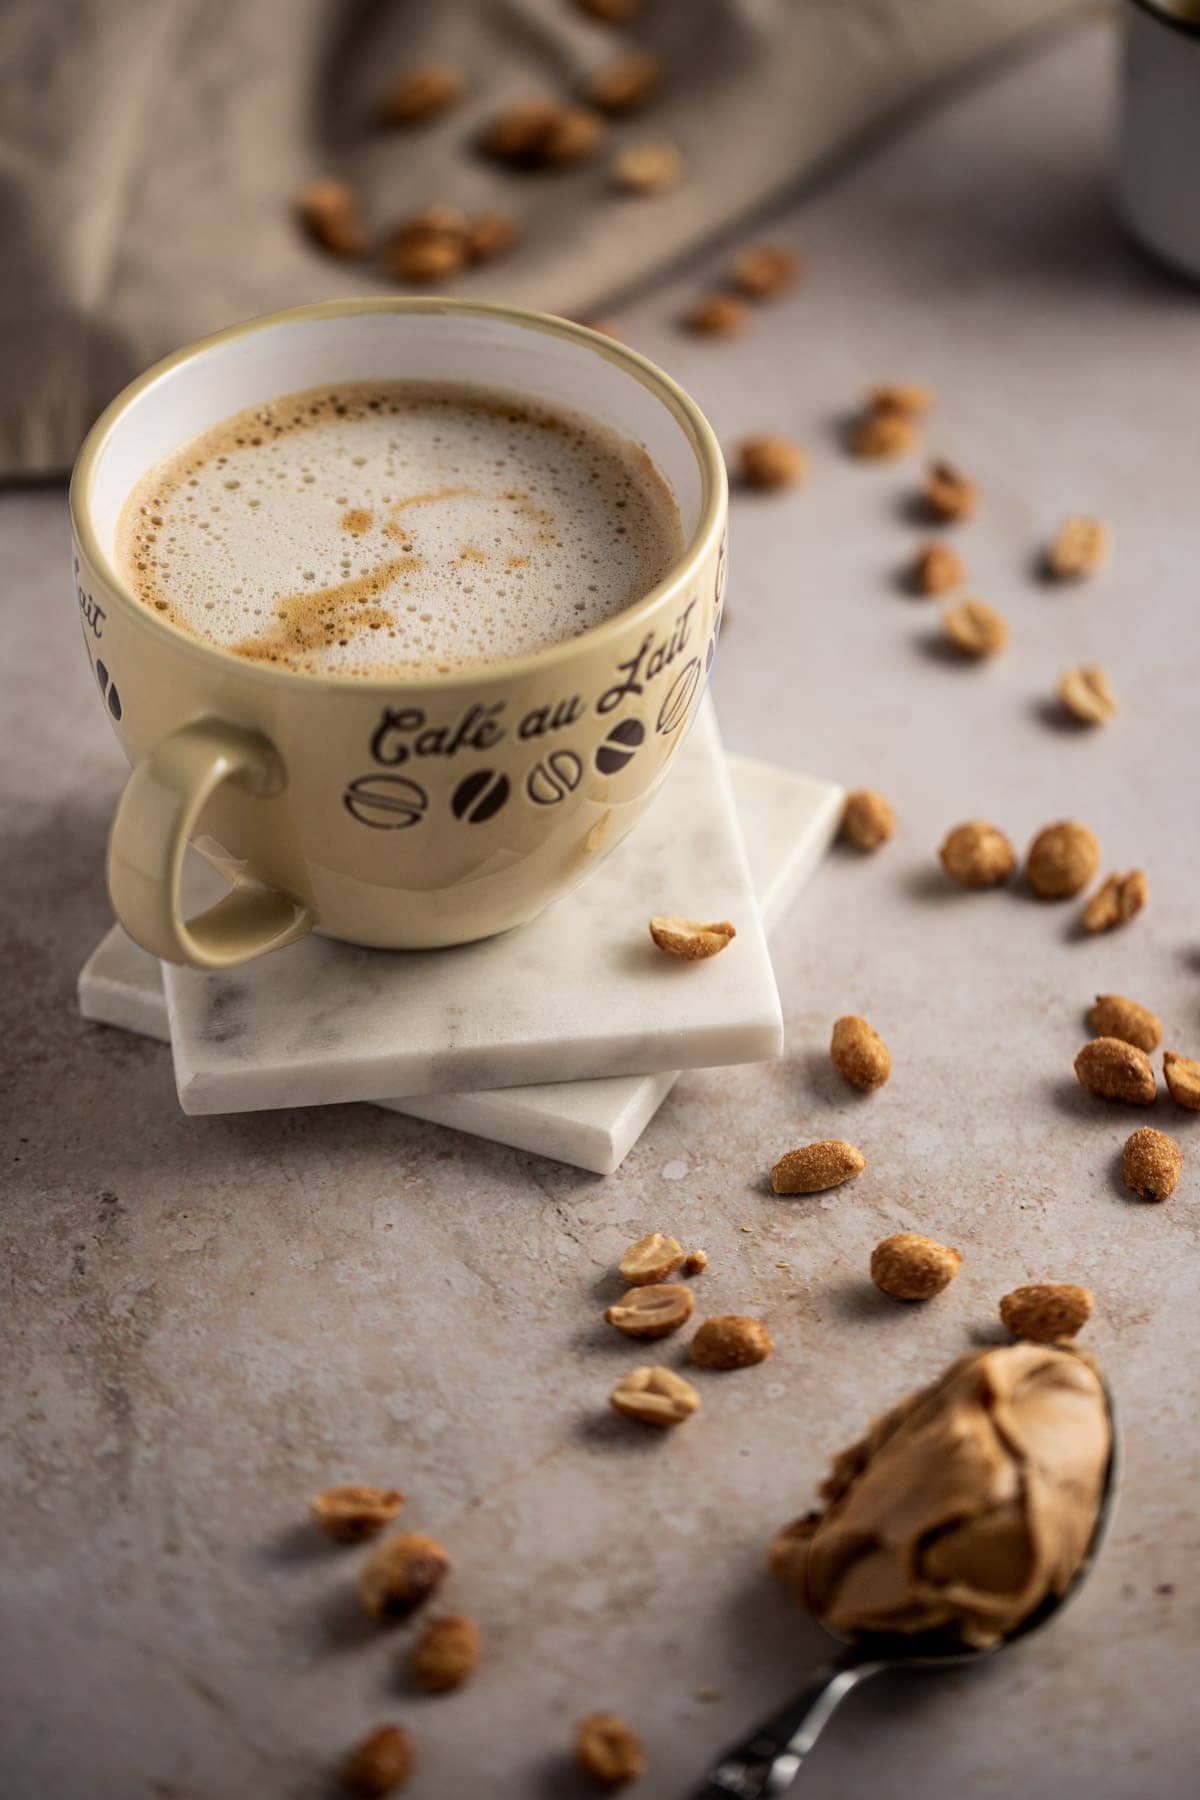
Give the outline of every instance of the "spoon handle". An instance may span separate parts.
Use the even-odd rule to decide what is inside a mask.
[[[820,1667],[799,1695],[771,1717],[763,1721],[750,1736],[727,1749],[712,1768],[706,1785],[696,1794],[696,1800],[773,1800],[789,1791],[802,1762],[839,1704],[857,1684],[886,1666],[879,1662],[857,1662],[846,1660]]]

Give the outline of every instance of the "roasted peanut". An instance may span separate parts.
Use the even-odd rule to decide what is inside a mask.
[[[302,190],[296,201],[298,214],[313,239],[324,249],[337,256],[352,258],[366,254],[368,238],[357,193],[348,183],[329,177],[313,181]]]
[[[1166,1133],[1144,1126],[1132,1133],[1124,1145],[1122,1165],[1124,1184],[1146,1201],[1162,1201],[1169,1197],[1176,1185],[1183,1166],[1182,1152],[1177,1142]]]
[[[1081,665],[1065,672],[1058,683],[1058,695],[1065,708],[1080,722],[1090,724],[1104,723],[1114,717],[1118,709],[1117,702],[1107,675],[1099,665]]]
[[[429,1623],[413,1650],[408,1666],[409,1678],[418,1689],[429,1694],[446,1692],[458,1687],[474,1672],[479,1660],[481,1644],[479,1629],[472,1619],[464,1615],[446,1615]]]
[[[397,78],[384,100],[381,111],[385,123],[404,126],[426,122],[444,111],[461,96],[464,84],[460,71],[445,62],[429,62],[406,70]]]
[[[891,1070],[891,1057],[885,1042],[863,1017],[848,1014],[836,1020],[831,1037],[830,1052],[832,1063],[843,1078],[859,1089],[870,1091],[880,1087],[888,1080]]]
[[[717,1370],[733,1370],[762,1362],[771,1354],[773,1346],[769,1332],[760,1321],[741,1315],[724,1315],[706,1319],[690,1343],[689,1352],[691,1359],[697,1366]]]
[[[999,1303],[1000,1318],[1014,1337],[1040,1343],[1046,1343],[1075,1336],[1087,1321],[1093,1309],[1093,1297],[1088,1288],[1074,1284],[1040,1283],[1021,1286],[1004,1296]]]
[[[733,336],[743,331],[749,320],[749,310],[745,301],[732,295],[718,293],[701,297],[682,318],[684,328],[698,335],[711,336]]]
[[[736,927],[729,921],[703,923],[676,916],[661,915],[652,918],[649,925],[650,935],[659,949],[684,960],[701,960],[710,958],[726,948],[736,936]]]
[[[1123,996],[1117,995],[1098,995],[1087,1014],[1087,1024],[1095,1037],[1107,1036],[1120,1039],[1148,1053],[1156,1049],[1162,1040],[1162,1025],[1157,1016],[1147,1008]]]
[[[879,848],[895,834],[896,818],[893,808],[883,795],[874,790],[857,790],[847,794],[840,825],[840,835],[860,851],[871,852]]]
[[[646,1766],[645,1754],[640,1737],[620,1718],[610,1713],[596,1713],[582,1720],[576,1728],[575,1745],[577,1759],[586,1773],[602,1786],[613,1789],[634,1781],[642,1775]]]
[[[735,256],[730,275],[731,284],[752,299],[772,298],[792,286],[797,278],[799,267],[798,259],[786,249],[766,244],[746,248]]]
[[[1081,579],[1094,573],[1106,562],[1110,548],[1110,535],[1107,525],[1099,519],[1073,515],[1064,521],[1047,552],[1046,560],[1048,572],[1059,579]]]
[[[965,655],[980,659],[996,655],[1009,644],[1009,630],[1003,615],[985,601],[972,597],[945,608],[941,616],[941,628],[946,639]]]
[[[956,827],[948,834],[939,851],[939,858],[948,875],[965,887],[979,889],[1000,885],[1009,879],[1016,865],[1016,855],[1010,840],[996,827],[985,821],[973,820]]]
[[[936,460],[929,465],[922,491],[922,495],[926,509],[936,519],[947,522],[959,521],[971,517],[976,510],[978,495],[975,484],[951,464],[943,460]]]
[[[684,160],[677,146],[668,139],[642,141],[624,146],[615,154],[611,164],[611,177],[615,187],[629,194],[647,196],[667,191],[679,184],[684,172]]]
[[[371,1553],[360,1572],[359,1591],[363,1606],[373,1616],[383,1621],[404,1618],[430,1597],[441,1584],[450,1567],[449,1557],[443,1547],[429,1535],[413,1532],[402,1532],[383,1539]]]
[[[663,66],[660,58],[649,51],[632,51],[618,56],[591,74],[583,84],[581,96],[585,103],[602,112],[615,115],[625,114],[640,108],[662,86]]]
[[[855,1146],[842,1140],[825,1140],[808,1144],[787,1152],[774,1166],[771,1176],[773,1192],[783,1195],[808,1194],[832,1189],[857,1176],[866,1167],[866,1159]]]
[[[401,1491],[363,1484],[348,1484],[323,1491],[312,1500],[310,1510],[317,1525],[329,1536],[340,1542],[356,1542],[372,1536],[397,1515],[405,1501]]]
[[[689,1289],[682,1284],[668,1283],[631,1287],[619,1301],[607,1307],[604,1316],[606,1321],[627,1336],[642,1339],[657,1339],[673,1333],[690,1318],[694,1308],[694,1298]]]
[[[658,1285],[684,1263],[684,1253],[676,1238],[657,1232],[653,1232],[632,1244],[624,1251],[619,1264],[619,1271],[628,1286]]]
[[[918,552],[912,567],[911,584],[917,592],[927,595],[942,594],[962,585],[967,577],[966,564],[958,551],[948,544],[931,543],[924,546]]]
[[[346,1791],[369,1800],[388,1795],[407,1782],[414,1765],[412,1744],[408,1733],[401,1726],[385,1725],[376,1729],[356,1747],[343,1767],[341,1774],[341,1784]]]
[[[629,1371],[611,1391],[610,1402],[614,1409],[626,1416],[660,1428],[668,1428],[683,1422],[699,1408],[700,1397],[692,1385],[672,1370],[658,1366],[642,1366]]]
[[[1164,1076],[1170,1096],[1179,1105],[1189,1110],[1200,1110],[1200,1061],[1185,1058],[1174,1052],[1164,1052]]]
[[[764,491],[794,486],[803,481],[809,471],[808,453],[799,445],[782,436],[767,434],[746,439],[739,445],[738,464],[740,479],[749,488]]]
[[[1153,1103],[1156,1093],[1156,1082],[1152,1066],[1144,1052],[1119,1038],[1106,1036],[1094,1039],[1083,1047],[1075,1059],[1074,1068],[1081,1085],[1098,1096],[1131,1104],[1147,1105]]]
[[[1148,884],[1144,871],[1134,870],[1124,874],[1115,873],[1110,875],[1084,908],[1081,919],[1083,930],[1093,933],[1107,931],[1127,922],[1138,914],[1146,905],[1148,898]]]
[[[893,1298],[908,1301],[926,1300],[941,1292],[956,1276],[962,1264],[962,1253],[920,1233],[904,1232],[889,1237],[876,1244],[870,1260],[870,1278],[882,1292]]]
[[[1026,857],[1025,872],[1030,883],[1040,897],[1050,899],[1070,898],[1080,892],[1094,878],[1100,863],[1100,844],[1094,833],[1076,820],[1056,822],[1044,828],[1034,838]]]

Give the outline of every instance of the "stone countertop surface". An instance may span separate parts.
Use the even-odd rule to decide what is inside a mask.
[[[793,1692],[822,1653],[816,1632],[767,1581],[763,1546],[870,1415],[993,1331],[997,1297],[1025,1279],[1084,1280],[1097,1296],[1087,1342],[1104,1360],[1121,1407],[1125,1464],[1116,1528],[1085,1594],[1050,1630],[978,1671],[885,1681],[852,1698],[802,1773],[807,1800],[964,1793],[976,1800],[1185,1800],[1195,1770],[1197,1170],[1163,1206],[1137,1204],[1120,1185],[1119,1148],[1134,1125],[1157,1122],[1195,1155],[1199,1121],[1169,1105],[1136,1114],[1084,1095],[1070,1069],[1096,991],[1133,994],[1164,1016],[1168,1045],[1200,1055],[1196,433],[1200,297],[1142,262],[1112,220],[1107,173],[1114,39],[1095,21],[1052,38],[868,149],[769,230],[805,255],[808,277],[734,345],[686,339],[672,320],[724,258],[708,258],[619,317],[622,332],[691,388],[725,440],[780,429],[810,445],[814,469],[802,493],[735,500],[729,626],[714,687],[729,747],[889,793],[899,835],[874,859],[835,853],[775,936],[789,1047],[776,1065],[686,1075],[621,1170],[607,1180],[361,1106],[232,1118],[183,1118],[164,1049],[77,1019],[76,970],[108,923],[102,845],[122,773],[71,618],[61,493],[0,498],[5,638],[3,916],[5,1663],[0,1741],[8,1800],[202,1800],[327,1794],[331,1762],[381,1718],[404,1720],[419,1742],[414,1800],[582,1795],[563,1751],[578,1715],[613,1708],[644,1732],[652,1770],[637,1792],[684,1800],[718,1747]],[[1009,615],[1014,645],[994,666],[955,667],[935,647],[935,607],[903,593],[915,465],[861,466],[838,447],[847,403],[875,379],[928,380],[940,401],[929,439],[979,478],[980,518],[958,534],[976,587]],[[768,1321],[777,1348],[765,1367],[704,1379],[701,1414],[665,1439],[609,1415],[607,1390],[638,1355],[599,1321],[624,1244],[656,1228],[708,1249],[697,1311],[747,1311]],[[403,1520],[442,1537],[455,1561],[444,1602],[481,1620],[487,1655],[472,1686],[438,1701],[404,1691],[405,1633],[369,1629],[352,1596],[359,1552],[327,1546],[304,1521],[310,1494],[347,1478],[396,1482],[410,1496]],[[1100,833],[1106,868],[1145,867],[1152,902],[1124,932],[1081,941],[1074,907],[949,889],[933,856],[949,825],[991,817],[1022,847],[1041,823],[1074,814]],[[910,1227],[961,1247],[961,1277],[920,1310],[885,1302],[864,1280],[873,1242]],[[763,1177],[783,1148],[825,1134],[852,1137],[870,1160],[856,1184],[821,1200],[774,1200]],[[1094,585],[1049,590],[1031,574],[1036,547],[1071,509],[1111,519],[1117,555]],[[867,1098],[841,1086],[824,1054],[832,1019],[862,1011],[891,1043],[895,1074]],[[1048,702],[1062,668],[1094,659],[1111,671],[1122,713],[1099,734],[1063,729]]]

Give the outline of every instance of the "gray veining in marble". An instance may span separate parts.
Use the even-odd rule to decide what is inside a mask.
[[[376,1102],[387,1109],[423,1118],[604,1175],[618,1167],[678,1078],[678,1071]],[[736,755],[727,758],[730,782],[761,917],[768,931],[783,916],[824,856],[839,820],[844,791],[834,784]],[[83,1017],[163,1040],[170,1038],[161,970],[158,962],[114,925],[86,963],[79,977],[79,1004]]]
[[[778,995],[732,801],[711,704],[707,701],[662,790],[640,825],[579,888],[520,931],[448,951],[402,953],[368,950],[316,936],[235,970],[212,974],[165,965],[164,977],[179,1098],[186,1113],[199,1114],[402,1097],[767,1060],[779,1054],[783,1039]],[[709,961],[687,965],[658,951],[648,938],[647,921],[656,912],[733,919],[739,935],[728,949]]]

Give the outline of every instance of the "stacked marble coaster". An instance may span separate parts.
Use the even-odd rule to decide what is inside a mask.
[[[769,1059],[782,1048],[781,1015],[763,927],[784,911],[824,855],[838,822],[843,792],[833,784],[723,754],[708,705],[647,817],[587,883],[527,927],[501,938],[440,952],[384,954],[314,936],[259,962],[216,975],[161,965],[114,927],[80,972],[79,1001],[84,1017],[171,1041],[183,1110],[201,1114],[363,1099],[606,1174],[618,1165],[684,1069]],[[739,933],[730,949],[705,964],[682,964],[653,947],[645,923],[658,912],[734,919]],[[196,875],[197,894],[212,872]]]

